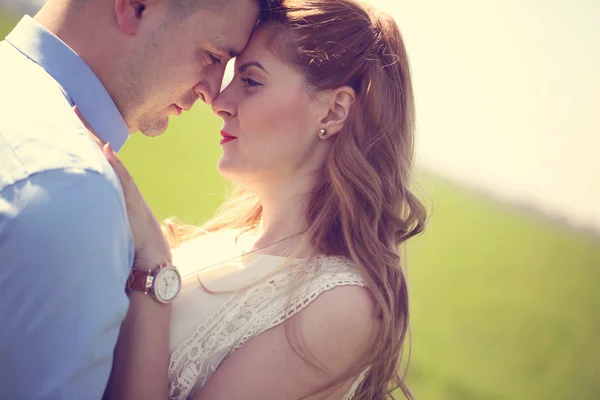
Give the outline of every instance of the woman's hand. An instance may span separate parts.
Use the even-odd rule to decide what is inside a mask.
[[[133,291],[129,293],[130,304],[127,315],[121,325],[118,342],[114,353],[113,366],[104,398],[123,400],[163,400],[168,398],[169,332],[171,313],[171,305],[158,303],[140,291]],[[164,263],[171,263],[171,253],[158,222],[140,193],[133,179],[110,145],[101,141],[75,107],[75,111],[99,146],[120,179],[124,194],[128,216],[134,239],[135,252],[134,267],[145,270],[151,270]]]
[[[170,248],[162,232],[160,225],[143,197],[133,179],[109,143],[104,145],[102,149],[105,156],[119,177],[124,193],[129,220],[134,237],[135,251],[134,267],[141,269],[153,269],[160,264],[172,262],[171,253]]]
[[[75,105],[74,110],[102,150],[105,156],[115,171],[121,183],[124,193],[129,220],[134,239],[135,249],[134,267],[146,270],[155,268],[160,264],[172,262],[171,251],[158,222],[140,192],[133,179],[109,143],[104,143],[94,132]]]

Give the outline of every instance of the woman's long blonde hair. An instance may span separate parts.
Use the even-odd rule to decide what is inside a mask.
[[[393,19],[353,0],[283,0],[279,6],[273,8],[265,21],[272,30],[272,47],[274,52],[304,74],[307,90],[314,93],[347,85],[355,89],[357,97],[342,131],[334,137],[331,151],[317,174],[317,183],[312,191],[306,214],[309,229],[306,233],[317,255],[341,256],[351,260],[361,274],[376,301],[381,327],[378,340],[364,363],[369,369],[355,396],[359,400],[392,399],[391,391],[399,387],[408,399],[413,398],[405,383],[405,374],[402,370],[402,357],[409,324],[409,308],[406,278],[401,266],[400,245],[424,229],[426,214],[424,206],[409,189],[413,162],[415,121],[413,92],[407,55],[399,29]],[[253,194],[240,189],[219,209],[215,217],[200,228],[167,223],[165,233],[173,245],[205,232],[237,228],[251,230],[259,225],[262,214],[261,201]]]

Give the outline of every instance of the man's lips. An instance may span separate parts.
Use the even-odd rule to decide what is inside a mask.
[[[181,115],[183,111],[190,111],[192,107],[190,106],[186,106],[182,107],[176,104],[173,104],[174,107],[177,115]]]

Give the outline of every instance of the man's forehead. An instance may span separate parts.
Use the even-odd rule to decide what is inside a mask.
[[[229,55],[230,58],[234,58],[238,57],[243,50],[247,43],[247,39],[244,34],[237,34],[232,31],[229,31],[215,37],[212,44],[219,53]]]
[[[249,37],[258,20],[258,2],[251,0],[228,0],[229,7],[224,7],[221,11],[205,17],[209,17],[213,20],[207,25],[205,19],[203,26],[197,26],[205,32],[209,32],[213,46],[222,54],[227,54],[232,58],[239,56],[249,39]]]

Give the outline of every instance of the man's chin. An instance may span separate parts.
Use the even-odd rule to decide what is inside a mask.
[[[144,136],[151,137],[156,137],[161,135],[167,130],[169,122],[167,117],[163,119],[151,121],[145,121],[141,126],[139,130]]]

